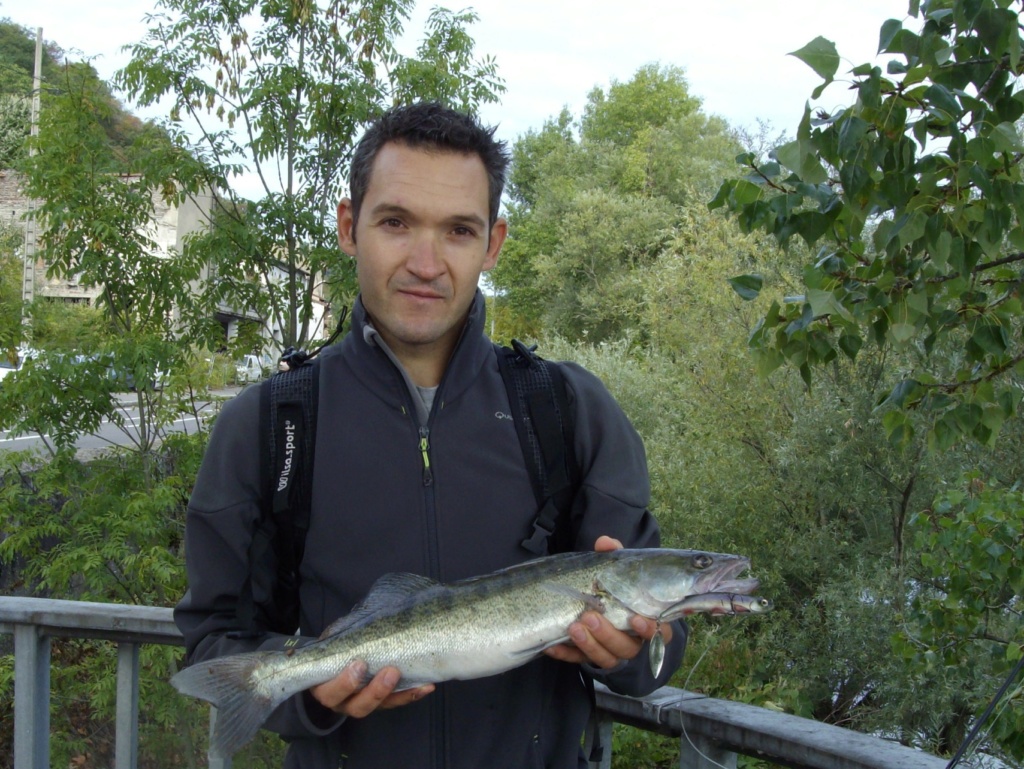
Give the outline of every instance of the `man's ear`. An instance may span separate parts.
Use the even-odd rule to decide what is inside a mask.
[[[504,218],[498,218],[495,223],[491,228],[487,252],[482,270],[487,271],[491,269],[496,265],[501,248],[507,236],[508,227],[507,222]]]
[[[354,211],[351,199],[345,198],[339,202],[337,209],[337,225],[339,246],[342,251],[350,256],[356,256],[355,227]]]

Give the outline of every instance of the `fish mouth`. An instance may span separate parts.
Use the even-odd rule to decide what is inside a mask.
[[[719,583],[715,592],[724,592],[745,595],[750,595],[759,587],[760,581],[755,578],[747,578],[749,579],[727,580]]]
[[[750,561],[746,558],[736,558],[738,559],[702,574],[696,579],[691,594],[701,594],[715,592],[725,592],[741,594],[749,594],[759,586],[759,581],[753,578],[743,579],[736,579],[740,574],[750,567]]]

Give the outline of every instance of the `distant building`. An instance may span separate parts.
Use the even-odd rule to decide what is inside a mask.
[[[170,257],[174,253],[182,251],[187,236],[206,227],[214,201],[212,193],[186,199],[180,206],[167,203],[159,193],[153,192],[154,219],[147,234],[157,245],[157,255]],[[35,296],[53,301],[93,304],[101,292],[101,287],[80,285],[72,275],[62,278],[46,278],[47,265],[38,259],[35,269]],[[262,335],[273,352],[281,350],[282,331],[271,318],[263,322],[253,313],[221,304],[215,316],[223,327],[225,343],[234,338],[242,323],[259,323]],[[24,215],[31,209],[30,201],[22,192],[18,175],[12,171],[0,171],[0,222],[12,223],[20,227],[25,227]],[[323,281],[318,280],[314,289],[313,304],[313,317],[310,324],[312,338],[326,338],[328,306],[323,294]],[[270,279],[283,281],[287,278],[282,269]],[[208,267],[204,280],[216,279]]]

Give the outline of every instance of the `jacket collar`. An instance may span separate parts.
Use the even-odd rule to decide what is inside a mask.
[[[355,375],[368,387],[386,398],[385,392],[401,393],[403,403],[406,378],[382,347],[379,336],[370,327],[370,321],[360,295],[354,304],[350,331],[338,348],[350,358]],[[464,328],[443,376],[437,393],[438,407],[458,397],[476,380],[486,362],[493,359],[493,345],[484,334],[486,307],[482,292],[477,288]]]

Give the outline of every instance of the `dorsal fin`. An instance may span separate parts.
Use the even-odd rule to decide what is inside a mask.
[[[372,616],[393,610],[404,604],[408,597],[428,589],[437,587],[441,584],[428,577],[416,574],[399,572],[382,575],[372,586],[363,600],[348,613],[328,625],[320,636],[321,640],[336,635],[361,623]]]

